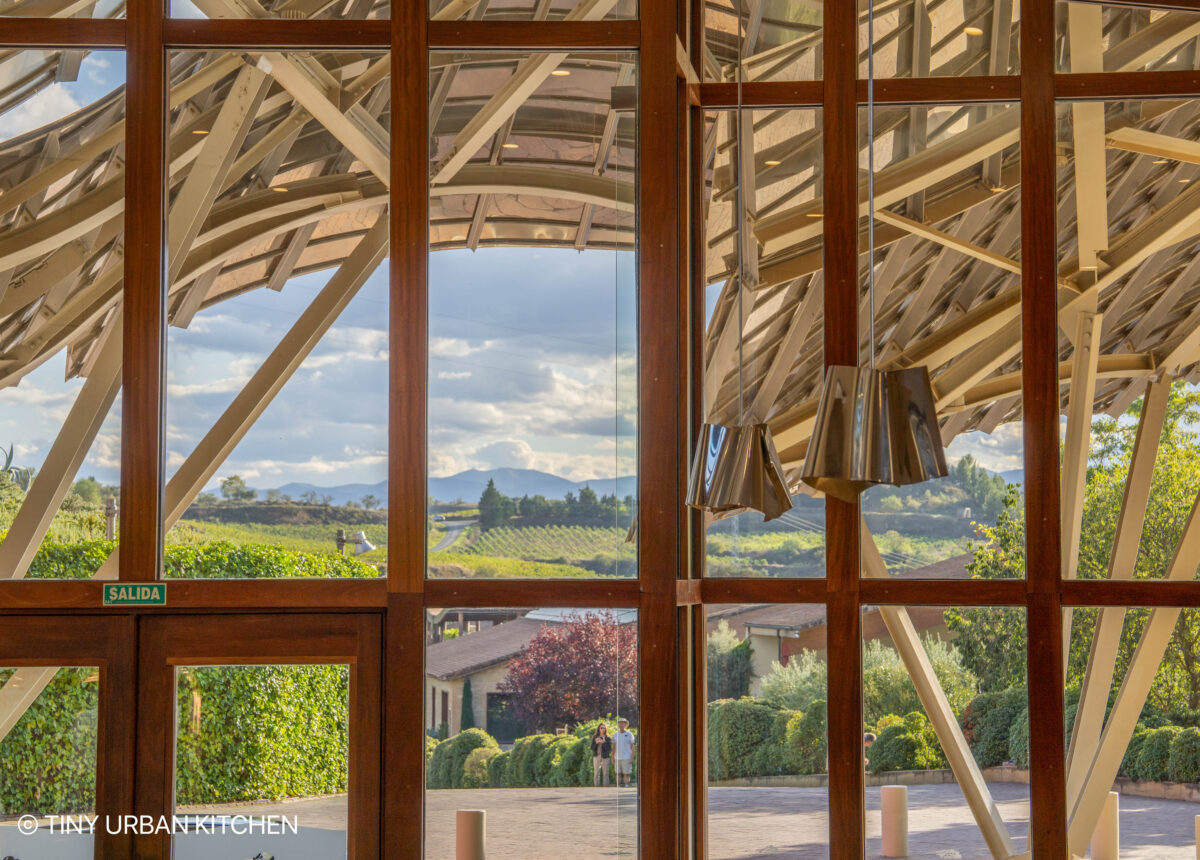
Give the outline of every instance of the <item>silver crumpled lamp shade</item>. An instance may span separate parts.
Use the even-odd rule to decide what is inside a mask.
[[[736,426],[703,424],[689,479],[687,504],[694,508],[725,515],[752,508],[763,513],[766,520],[774,519],[793,507],[781,464],[767,424]]]
[[[947,470],[929,375],[925,366],[886,371],[849,366],[828,367],[815,424],[801,477],[806,483],[827,494],[851,502],[865,489],[876,484],[906,485],[946,476]]]

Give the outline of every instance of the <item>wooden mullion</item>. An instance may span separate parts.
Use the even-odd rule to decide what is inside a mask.
[[[1022,580],[942,580],[902,579],[864,579],[859,586],[863,605],[906,605],[973,606],[1023,605],[1026,600],[1027,584]]]
[[[1055,120],[1055,0],[1023,0],[1020,20],[1022,53],[1021,98],[1022,354],[1024,459],[1026,520],[1028,675],[1029,711],[1042,717],[1031,722],[1030,838],[1033,857],[1060,860],[1067,855],[1064,733],[1061,721],[1063,712],[1059,454],[1059,417]]]
[[[302,20],[280,19],[167,19],[163,25],[164,42],[171,47],[250,47],[333,48],[355,47],[387,49],[391,42],[392,22],[384,20],[330,20],[310,19]]]
[[[820,603],[826,601],[828,588],[826,580],[817,578],[707,578],[700,584],[703,603]]]
[[[123,334],[121,469],[120,579],[141,581],[155,579],[159,572],[162,494],[162,438],[163,362],[165,331],[163,265],[165,213],[165,174],[166,77],[161,4],[158,0],[131,0],[127,5],[127,49],[126,116],[137,117],[137,130],[125,138],[125,188]]]
[[[483,580],[464,578],[430,579],[425,583],[424,604],[431,607],[532,607],[547,605],[548,600],[558,606],[605,608],[629,608],[638,606],[640,588],[638,581],[632,578],[596,578],[552,581],[540,580],[499,579]],[[672,589],[671,596],[673,605],[675,595]]]
[[[98,48],[124,48],[127,28],[125,19],[39,18],[0,18],[0,47],[69,47],[84,46]]]
[[[824,152],[824,357],[826,365],[858,365],[858,338],[858,155],[856,90],[848,83],[857,79],[858,25],[856,3],[827,4],[824,21],[824,76],[831,84],[823,90]],[[861,858],[864,854],[864,774],[862,757],[861,618],[859,599],[859,506],[826,497],[826,522],[828,665],[829,854],[836,858]]]
[[[1200,0],[1070,0],[1076,3],[1109,6],[1139,7],[1155,10],[1174,10],[1200,12]]]
[[[742,104],[749,107],[796,106],[818,106],[822,103],[824,88],[823,81],[805,81],[787,82],[764,81],[760,82],[745,82],[742,86]],[[701,106],[708,109],[737,108],[738,102],[737,83],[710,82],[700,84],[698,88]]]
[[[321,579],[311,580],[166,580],[167,604],[160,607],[139,607],[131,611],[135,614],[181,614],[220,611],[303,610],[339,611],[380,610],[386,606],[386,584],[383,579],[366,580]],[[74,610],[107,615],[130,614],[129,607],[102,607],[102,582],[92,580],[51,582],[31,580],[0,584],[0,613],[54,613]]]
[[[1173,97],[1200,97],[1200,70],[1180,70],[1176,71],[1147,71],[1112,73],[1064,73],[1054,75],[1054,96],[1059,99],[1084,100],[1106,100],[1136,98]]]
[[[465,49],[474,48],[490,50],[505,49],[522,50],[579,49],[633,50],[640,47],[642,35],[638,20],[590,21],[544,21],[458,20],[428,22],[429,45],[431,49]],[[675,49],[672,45],[672,63]]]
[[[1021,93],[1021,84],[1019,76],[996,76],[933,77],[877,79],[875,83],[874,101],[881,104],[958,104],[980,102],[1017,102]],[[857,101],[863,105],[867,100],[866,81],[860,80],[857,84]]]
[[[1062,603],[1068,606],[1195,607],[1200,606],[1200,582],[1167,582],[1156,580],[1115,581],[1111,580],[1071,580],[1062,583]]]
[[[681,417],[686,415],[686,391],[681,367],[688,353],[681,329],[684,291],[680,287],[680,172],[681,144],[678,82],[676,74],[677,5],[673,2],[648,2],[641,5],[638,134],[638,344],[639,386],[638,441],[639,657],[639,702],[643,717],[639,730],[639,857],[679,857],[680,807],[678,714],[680,677],[676,582],[683,560],[680,537],[685,515],[681,482],[684,456]]]

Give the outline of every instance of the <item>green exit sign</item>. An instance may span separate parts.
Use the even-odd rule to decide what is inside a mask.
[[[166,604],[166,583],[111,583],[105,585],[103,591],[103,606],[160,606]]]

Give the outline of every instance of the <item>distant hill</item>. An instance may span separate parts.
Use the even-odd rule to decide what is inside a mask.
[[[435,501],[452,502],[458,499],[468,502],[477,502],[489,480],[494,480],[497,488],[503,494],[519,498],[524,495],[542,495],[549,499],[563,499],[569,491],[576,494],[585,486],[589,486],[599,495],[615,494],[620,498],[636,493],[636,478],[631,476],[615,478],[599,478],[577,482],[538,470],[504,468],[488,470],[471,469],[448,477],[431,477],[428,482],[428,491]],[[323,487],[308,483],[292,482],[278,488],[281,493],[297,501],[306,493],[312,491],[331,498],[331,504],[342,505],[349,501],[359,502],[366,494],[374,495],[385,504],[387,499],[387,481],[374,484],[357,483]],[[263,498],[266,492],[259,487],[259,499]],[[219,486],[209,490],[219,495]]]

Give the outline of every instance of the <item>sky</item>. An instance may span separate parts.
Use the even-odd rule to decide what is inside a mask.
[[[429,475],[448,476],[470,468],[535,468],[576,481],[636,473],[636,294],[634,253],[622,251],[512,248],[433,252],[429,269]],[[270,488],[296,481],[324,486],[385,481],[387,468],[388,301],[386,262],[369,280],[215,476],[240,475],[253,487]],[[280,291],[258,290],[199,313],[188,329],[169,328],[167,341],[166,472],[170,476],[332,274],[332,270],[294,278]],[[82,382],[63,380],[64,355],[58,354],[15,387],[0,391],[0,445],[15,444],[17,464],[40,466]],[[6,115],[0,138],[20,134],[66,114],[112,90],[123,81],[124,54],[98,51],[85,58],[78,81],[53,84]],[[949,448],[950,460],[971,452],[984,466],[999,471],[1021,467],[1020,426],[1012,423],[991,434],[966,433]],[[119,480],[120,444],[118,400],[79,472],[109,483]]]

